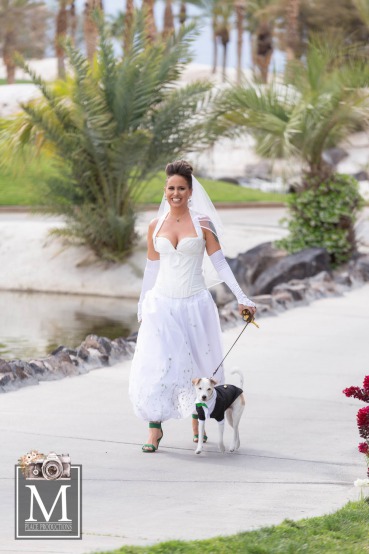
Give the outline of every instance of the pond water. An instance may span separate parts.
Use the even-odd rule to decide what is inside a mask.
[[[0,327],[0,358],[7,359],[19,359],[26,360],[47,355],[58,346],[77,347],[87,335],[92,333],[113,339],[119,336],[127,336],[138,330],[137,315],[137,300],[91,296],[0,291],[0,304],[1,308]]]

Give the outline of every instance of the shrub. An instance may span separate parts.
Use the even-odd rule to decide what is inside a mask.
[[[357,214],[363,205],[363,200],[359,193],[358,182],[351,176],[340,174],[332,174],[321,182],[315,182],[313,177],[307,177],[304,189],[291,197],[288,202],[290,217],[288,221],[289,236],[279,241],[277,245],[292,253],[308,247],[324,247],[329,253],[332,265],[336,266],[348,261],[356,249],[354,226]]]

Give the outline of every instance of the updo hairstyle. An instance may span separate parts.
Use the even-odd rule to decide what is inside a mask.
[[[192,173],[193,169],[191,165],[187,161],[183,160],[177,160],[166,165],[165,171],[168,178],[174,175],[179,175],[183,177],[186,181],[190,189],[192,189]]]

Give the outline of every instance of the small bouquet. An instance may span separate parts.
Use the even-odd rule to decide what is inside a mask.
[[[358,448],[359,452],[365,455],[366,459],[366,463],[368,467],[367,471],[367,475],[369,478],[369,406],[359,409],[357,416],[357,423],[360,436],[365,441],[359,443]],[[365,376],[362,388],[358,387],[352,386],[343,390],[343,393],[348,397],[354,397],[366,403],[369,403],[369,375]],[[357,482],[362,480],[355,481],[355,487]],[[363,480],[368,482],[369,487],[369,480]]]
[[[18,463],[21,469],[22,473],[24,477],[27,477],[27,472],[28,466],[44,459],[44,454],[39,452],[36,450],[32,450],[18,459]]]

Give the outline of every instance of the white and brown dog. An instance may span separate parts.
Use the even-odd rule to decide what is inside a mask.
[[[197,378],[192,380],[196,390],[196,408],[198,415],[199,422],[198,445],[196,450],[196,454],[200,454],[203,447],[203,443],[205,420],[210,417],[218,420],[219,440],[219,448],[221,452],[225,452],[225,448],[223,440],[224,430],[224,413],[226,415],[228,422],[233,429],[233,439],[230,448],[230,452],[233,452],[240,447],[240,443],[238,427],[245,405],[245,400],[242,388],[227,384],[217,386],[217,381],[213,379],[203,378]],[[243,387],[243,377],[240,371],[235,371],[231,373],[238,373],[240,377],[241,387]]]

